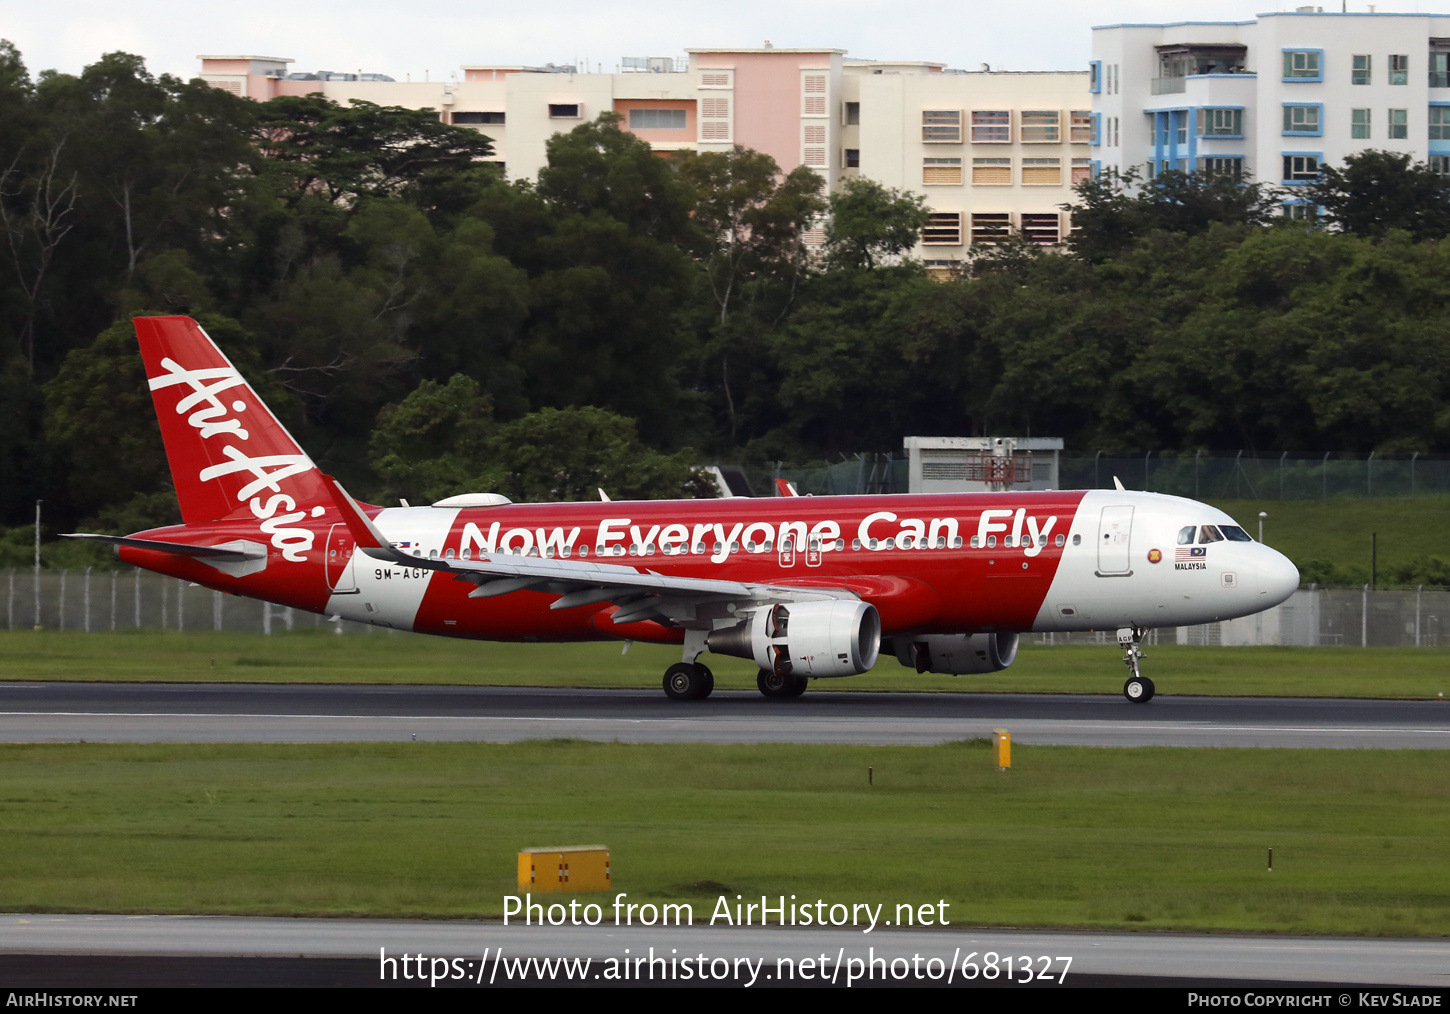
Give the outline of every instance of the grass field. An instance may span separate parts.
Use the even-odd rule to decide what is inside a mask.
[[[339,634],[308,630],[264,636],[232,633],[139,631],[84,635],[49,631],[0,632],[0,680],[96,680],[181,682],[340,683],[421,683],[658,688],[665,668],[680,657],[676,648],[638,643],[623,657],[619,644],[503,644],[381,632]],[[1155,680],[1160,693],[1415,698],[1450,695],[1450,653],[1443,649],[1383,648],[1208,647],[1150,646],[1143,670]],[[966,692],[1119,693],[1126,674],[1116,645],[1039,647],[1024,644],[1016,663],[1004,672],[978,676],[919,675],[885,657],[871,673],[845,679],[813,681],[812,691],[859,690]],[[753,689],[756,669],[745,660],[707,655],[721,689]]]
[[[1017,748],[1010,772],[996,771],[984,742],[922,747],[629,745],[553,741],[513,744],[155,745],[0,745],[0,824],[6,844],[0,910],[494,917],[515,887],[515,852],[528,846],[603,843],[612,848],[615,888],[638,902],[691,901],[699,925],[722,894],[895,904],[947,902],[953,924],[1423,935],[1450,934],[1450,881],[1443,870],[1450,829],[1450,754],[1439,751],[1357,751]]]

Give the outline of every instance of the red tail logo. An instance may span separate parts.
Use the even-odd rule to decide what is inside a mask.
[[[301,562],[318,535],[305,524],[308,517],[322,517],[331,496],[315,465],[196,322],[188,317],[137,317],[134,322],[184,521],[189,524],[213,521],[246,511],[261,522],[259,528],[286,560]]]

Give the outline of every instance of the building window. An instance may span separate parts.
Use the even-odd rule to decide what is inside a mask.
[[[1429,56],[1429,88],[1441,88],[1450,87],[1450,53],[1440,52],[1431,52]]]
[[[996,110],[998,111],[973,111],[972,116],[971,139],[973,143],[1011,143],[1011,111]]]
[[[727,89],[731,88],[731,70],[706,70],[701,73],[700,88],[720,88]]]
[[[1198,110],[1198,135],[1203,136],[1243,136],[1242,123],[1243,111],[1239,109],[1206,108]]]
[[[996,244],[1009,240],[1011,231],[1011,216],[1007,213],[974,213],[971,217],[971,239],[973,244]]]
[[[923,185],[961,185],[963,181],[962,172],[962,158],[924,158],[923,163]]]
[[[451,120],[455,125],[476,124],[494,124],[501,125],[505,123],[505,112],[454,112]]]
[[[972,183],[976,185],[1010,185],[1012,181],[1011,158],[973,158]]]
[[[1388,109],[1387,134],[1388,139],[1408,139],[1408,111],[1404,109]]]
[[[922,115],[922,139],[924,143],[960,143],[962,139],[961,121],[962,115],[960,110],[925,110]]]
[[[1322,81],[1322,50],[1283,50],[1283,77],[1285,81]]]
[[[1430,140],[1450,140],[1450,106],[1431,105],[1428,110],[1429,116],[1429,132],[1428,136]]]
[[[1120,118],[1115,116],[1111,118],[1111,146],[1120,146]]]
[[[1351,139],[1371,139],[1371,109],[1352,109]]]
[[[859,149],[845,149],[843,153],[843,166],[846,168],[860,168],[860,154]]]
[[[1073,158],[1071,164],[1071,184],[1075,185],[1090,180],[1093,176],[1091,160],[1086,158]]]
[[[686,128],[686,111],[682,109],[663,109],[631,108],[628,112],[628,122],[630,130],[649,129],[675,129],[682,130]]]
[[[1061,143],[1060,125],[1060,112],[1056,110],[1026,110],[1021,113],[1020,122],[1020,135],[1022,143]]]
[[[1102,89],[1102,61],[1090,61],[1090,78],[1089,89],[1090,93],[1097,94],[1101,93]]]
[[[1198,171],[1208,175],[1227,177],[1235,179],[1240,179],[1242,175],[1243,158],[1238,156],[1224,156],[1220,157],[1205,157],[1198,159],[1197,166]]]
[[[701,141],[729,141],[731,137],[730,99],[723,97],[703,97],[699,103],[699,136]]]
[[[851,126],[860,124],[860,102],[845,102],[843,105],[843,125]]]
[[[802,116],[825,116],[827,112],[826,104],[827,96],[827,76],[823,74],[808,73],[802,76]]]
[[[1060,241],[1061,233],[1060,216],[1056,213],[1022,213],[1021,218],[1021,228],[1023,239],[1030,243],[1041,245],[1055,245]]]
[[[1409,55],[1392,55],[1388,58],[1390,62],[1389,73],[1389,85],[1408,85]]]
[[[1089,144],[1094,142],[1094,130],[1091,112],[1086,110],[1073,110],[1070,114],[1070,143],[1077,144]]]
[[[1321,105],[1289,105],[1283,106],[1283,133],[1287,135],[1308,135],[1317,136],[1321,134],[1320,119]]]
[[[1370,55],[1353,55],[1352,60],[1352,85],[1371,85],[1371,73],[1372,63]]]
[[[1450,178],[1450,155],[1441,155],[1433,154],[1429,156],[1429,164],[1433,171],[1444,177]]]
[[[922,231],[922,245],[962,245],[962,214],[958,212],[931,212],[927,224]]]
[[[1023,185],[1046,185],[1057,186],[1061,185],[1061,158],[1023,158],[1022,181]]]
[[[1288,183],[1317,181],[1319,174],[1319,164],[1320,156],[1316,154],[1284,154],[1283,159],[1283,172],[1282,181]]]
[[[1312,203],[1298,202],[1290,202],[1282,205],[1283,218],[1311,223],[1317,222],[1318,217],[1318,207]]]
[[[582,106],[577,103],[548,104],[549,118],[556,118],[577,119],[582,117]]]

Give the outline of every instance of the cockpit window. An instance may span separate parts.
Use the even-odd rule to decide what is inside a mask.
[[[1200,544],[1206,544],[1224,540],[1224,536],[1220,532],[1217,526],[1210,525],[1205,525],[1201,527],[1199,541]]]
[[[1238,526],[1230,525],[1221,525],[1219,528],[1227,540],[1238,542],[1249,542],[1253,541],[1251,537],[1245,530]]]
[[[1197,531],[1197,526],[1191,525],[1180,529],[1177,539],[1177,545],[1192,545]]]

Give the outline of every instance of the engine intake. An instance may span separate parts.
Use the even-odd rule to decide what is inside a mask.
[[[876,607],[862,601],[834,601],[783,603],[759,609],[747,620],[734,626],[709,633],[706,646],[714,652],[753,660],[764,671],[811,677],[841,677],[866,672],[876,664],[880,648],[881,626]]]
[[[1018,649],[1019,637],[1017,633],[981,633],[977,634],[933,634],[910,637],[899,636],[895,639],[896,655],[902,665],[915,668],[918,673],[961,674],[976,674],[1000,671],[1013,664]]]

